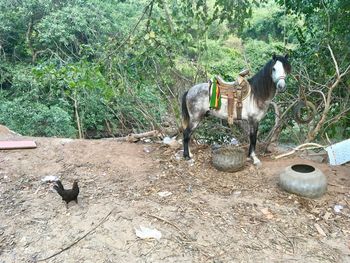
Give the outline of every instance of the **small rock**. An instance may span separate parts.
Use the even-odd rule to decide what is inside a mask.
[[[169,146],[169,147],[173,149],[177,149],[181,147],[181,144],[176,140],[176,136],[175,136],[171,138],[167,136],[165,138],[164,136],[163,143],[164,144],[165,144]]]

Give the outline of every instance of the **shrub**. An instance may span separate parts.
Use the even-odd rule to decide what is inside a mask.
[[[13,101],[5,100],[1,101],[0,108],[1,115],[0,116],[0,122],[15,131],[24,135],[33,136],[47,136],[70,137],[75,137],[76,132],[73,121],[68,113],[59,107],[57,106],[48,107],[40,103],[33,103],[19,100],[18,98]]]

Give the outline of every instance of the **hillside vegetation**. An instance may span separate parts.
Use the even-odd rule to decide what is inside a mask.
[[[281,140],[298,143],[304,141],[325,140],[327,135],[333,142],[350,137],[350,29],[348,25],[350,12],[350,1],[323,1],[279,0],[271,1],[187,0],[183,1],[171,0],[106,0],[32,0],[14,1],[0,0],[0,123],[23,135],[38,136],[54,136],[78,138],[96,138],[118,136],[155,129],[163,130],[170,127],[176,130],[181,126],[179,100],[184,91],[196,83],[205,82],[215,73],[231,81],[244,68],[250,68],[254,73],[271,58],[273,53],[289,53],[294,70],[287,83],[288,91],[275,99],[281,115],[280,125],[273,135],[271,131],[275,123],[275,112],[272,107],[260,127],[261,140]],[[209,119],[200,128],[197,136],[209,140],[225,140],[232,131],[221,121]],[[310,123],[300,124],[293,119],[292,104],[297,102],[298,98],[306,99],[316,105],[317,114]],[[240,131],[234,130],[234,134],[243,137]],[[214,128],[219,124],[223,127],[219,130]]]

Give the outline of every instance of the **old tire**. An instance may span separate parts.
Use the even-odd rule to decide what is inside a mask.
[[[314,104],[309,101],[300,101],[295,105],[294,110],[294,118],[297,123],[301,124],[305,124],[309,123],[313,119],[316,114],[316,108]],[[302,109],[306,109],[307,111],[307,117],[303,116],[302,111]]]
[[[224,146],[213,150],[212,153],[212,160],[213,166],[217,169],[221,171],[230,172],[235,172],[243,168],[245,160],[245,151],[241,148],[234,146],[228,145],[230,146]]]
[[[326,192],[327,188],[327,180],[324,174],[318,169],[310,165],[302,164],[297,164],[286,167],[284,171],[280,174],[280,178],[279,185],[285,190],[291,193],[297,194],[306,197],[312,198],[316,198],[322,196]]]

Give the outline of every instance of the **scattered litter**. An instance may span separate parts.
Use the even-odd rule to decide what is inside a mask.
[[[319,224],[315,223],[314,225],[319,234],[325,237],[327,236],[323,230],[320,226]]]
[[[340,213],[341,211],[344,207],[341,205],[336,205],[334,206],[334,210],[336,213]]]
[[[331,213],[328,212],[327,211],[323,217],[326,221],[329,220],[330,216],[331,218]]]
[[[182,159],[183,155],[183,150],[179,150],[177,153],[176,151],[175,158],[178,162],[179,161]]]
[[[160,239],[162,235],[161,232],[156,229],[151,229],[146,227],[140,226],[140,229],[136,229],[135,227],[136,236],[142,239],[144,239],[153,238],[158,240]]]
[[[194,159],[191,159],[187,161],[187,162],[189,166],[193,166],[195,162]]]
[[[187,189],[188,194],[189,193],[192,193],[192,185],[189,185]]]
[[[330,165],[340,165],[350,161],[350,139],[348,139],[332,145],[326,148],[326,150],[328,154]]]
[[[211,146],[211,150],[214,151],[222,147],[222,146],[216,143],[215,143]]]
[[[238,145],[239,143],[239,142],[236,138],[232,138],[230,142],[231,145]]]
[[[165,138],[164,136],[163,143],[164,144],[165,144],[169,146],[174,149],[180,148],[181,146],[181,144],[176,140],[176,136],[175,136],[171,138],[167,136]]]
[[[172,138],[169,137],[167,136],[163,138],[163,143],[166,144],[171,144],[172,140],[173,142]]]
[[[241,191],[234,191],[232,194],[237,197],[238,196],[242,195],[241,194]]]
[[[164,191],[162,192],[158,192],[158,195],[161,197],[167,197],[171,195],[172,195],[172,193],[168,191]]]
[[[36,194],[37,194],[41,188],[41,185],[39,185],[39,186],[35,192],[33,193]]]
[[[151,152],[150,148],[146,147],[144,147],[143,150],[145,153],[150,153]]]
[[[260,211],[264,214],[267,219],[272,219],[274,217],[272,213],[270,212],[268,208],[262,208]]]
[[[60,179],[56,176],[50,175],[51,176],[46,176],[40,180],[44,181],[42,182],[54,182],[59,180]]]

